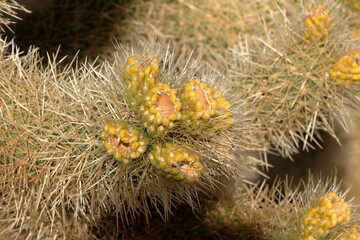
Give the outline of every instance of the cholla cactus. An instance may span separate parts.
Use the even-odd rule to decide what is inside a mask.
[[[0,60],[0,117],[2,137],[0,141],[0,178],[4,180],[1,193],[6,201],[2,202],[0,218],[5,220],[6,232],[14,236],[19,233],[28,238],[33,232],[45,237],[65,236],[77,225],[93,226],[100,219],[109,215],[120,219],[125,223],[129,223],[141,214],[148,218],[151,209],[155,209],[166,219],[177,204],[184,203],[193,209],[199,208],[198,193],[212,194],[220,178],[230,178],[241,175],[244,168],[253,168],[257,160],[242,157],[241,141],[247,122],[240,118],[241,110],[232,98],[227,98],[231,104],[231,112],[235,115],[232,127],[206,139],[197,138],[190,135],[181,127],[175,127],[161,137],[147,136],[141,114],[130,105],[127,96],[130,82],[124,79],[127,59],[133,56],[154,55],[160,60],[158,76],[153,76],[162,91],[169,91],[170,95],[179,97],[176,89],[181,89],[187,79],[203,73],[202,80],[212,87],[219,78],[211,72],[200,68],[197,61],[185,67],[175,63],[174,56],[169,50],[162,51],[159,46],[149,44],[133,49],[123,46],[117,46],[111,59],[98,67],[85,64],[74,69],[68,68],[58,68],[55,61],[49,59],[49,65],[41,65],[39,57],[35,49],[21,56],[15,45],[2,41]],[[150,147],[146,147],[147,142],[151,145],[160,145],[166,142],[175,143],[177,150],[186,149],[180,163],[171,166],[180,170],[175,178],[191,184],[182,184],[161,174],[162,171],[152,165],[149,158]],[[157,107],[167,107],[168,99],[155,99],[160,95],[156,92],[156,97],[150,101],[160,101]],[[226,95],[229,82],[221,86],[216,86]],[[150,96],[151,90],[143,98],[146,107],[146,96]],[[19,199],[23,199],[22,204],[18,205]],[[172,169],[171,173],[175,174],[176,170]],[[187,151],[191,152],[185,158]]]
[[[341,223],[348,222],[351,214],[348,204],[344,200],[344,199],[338,196],[333,192],[332,192],[324,196],[320,197],[315,205],[307,210],[307,212],[303,218],[302,223],[302,233],[303,239],[309,240],[310,239],[316,239],[322,236],[327,235],[330,229],[334,228]]]
[[[21,55],[15,45],[1,40],[0,63],[0,128],[2,135],[0,142],[0,171],[2,204],[0,214],[5,230],[0,227],[1,232],[11,233],[11,237],[35,238],[64,238],[77,226],[85,226],[78,231],[86,233],[88,228],[104,217],[110,216],[128,223],[144,213],[146,219],[150,214],[150,209],[156,209],[166,220],[174,206],[183,203],[188,204],[194,211],[199,205],[198,193],[212,195],[220,178],[240,177],[244,170],[254,166],[255,160],[242,156],[248,122],[242,119],[243,107],[257,110],[252,116],[252,131],[256,131],[257,125],[261,125],[261,131],[267,131],[267,125],[272,127],[265,137],[287,153],[297,147],[297,141],[313,137],[313,131],[319,129],[332,130],[330,112],[332,108],[338,114],[339,99],[345,91],[344,103],[352,103],[351,88],[327,80],[328,65],[333,62],[339,46],[343,49],[349,47],[346,42],[337,45],[321,46],[314,50],[303,42],[298,32],[288,45],[265,48],[264,55],[254,55],[256,70],[246,76],[256,82],[249,86],[247,81],[243,87],[255,91],[260,85],[260,91],[253,95],[245,97],[246,101],[238,101],[227,78],[221,78],[212,71],[206,72],[198,66],[199,62],[186,61],[185,68],[175,60],[172,53],[146,43],[142,48],[129,48],[125,46],[117,46],[111,58],[100,65],[86,63],[75,68],[58,68],[56,61],[49,60],[49,65],[42,65],[35,49]],[[289,188],[272,190],[262,188],[245,191],[238,189],[241,193],[235,208],[242,220],[251,221],[255,219],[269,236],[293,236],[301,231],[299,220],[304,213],[304,206],[319,188],[307,186],[308,193],[291,192]],[[266,99],[255,99],[264,93]],[[270,54],[268,49],[275,50],[276,54]],[[106,120],[104,132],[99,134]],[[226,218],[235,216],[226,212]],[[147,136],[146,131],[157,134]],[[274,120],[274,112],[279,115]],[[202,80],[188,80],[198,78]]]
[[[270,29],[276,25],[271,20],[271,15],[279,15],[281,11],[273,11],[273,0],[261,0],[251,4],[243,0],[193,0],[190,2],[162,0],[145,1],[141,0],[133,0],[124,11],[128,14],[126,19],[122,21],[121,38],[131,39],[150,34],[162,40],[171,41],[171,47],[178,50],[181,53],[194,51],[202,56],[204,60],[221,71],[225,70],[221,61],[218,57],[224,55],[228,47],[233,45],[236,41],[238,36],[250,36],[255,32],[260,35],[262,28],[262,21],[265,19]],[[293,8],[294,1],[279,0],[277,1],[282,7]],[[156,29],[156,31],[149,31],[149,29]]]
[[[335,81],[347,83],[351,84],[352,83],[359,84],[360,82],[360,52],[358,51],[350,51],[339,59],[339,61],[333,66],[329,72],[331,78],[335,80]]]
[[[311,42],[321,42],[325,41],[328,37],[329,33],[329,29],[331,25],[331,20],[329,19],[330,9],[326,9],[322,6],[320,5],[315,8],[311,10],[309,14],[304,21],[305,28],[305,32],[303,33],[303,37],[306,41]]]
[[[105,127],[103,131],[100,136],[104,141],[104,145],[107,150],[109,154],[113,155],[116,160],[125,162],[126,164],[130,159],[134,159],[138,158],[146,151],[149,140],[144,134],[135,128],[123,121],[118,122],[109,122],[105,123]]]
[[[350,31],[343,31],[346,24],[342,22],[335,8],[330,8],[330,14],[320,6],[315,11],[325,14],[327,18],[331,18],[333,23],[329,29],[326,42],[321,44],[310,44],[299,37],[303,32],[297,24],[301,17],[288,19],[285,27],[279,29],[278,37],[273,37],[266,40],[254,40],[252,44],[242,41],[232,49],[231,57],[234,61],[229,62],[229,74],[234,81],[235,89],[243,98],[244,108],[248,110],[248,114],[253,120],[254,125],[259,125],[259,132],[263,133],[265,138],[269,143],[269,149],[274,150],[284,156],[290,156],[301,148],[306,149],[313,144],[319,144],[316,137],[318,129],[325,130],[335,137],[334,128],[334,122],[338,121],[346,130],[348,123],[347,117],[349,113],[345,110],[348,106],[357,108],[359,97],[356,86],[343,84],[339,84],[331,79],[329,75],[336,75],[330,70],[337,60],[343,53],[344,49],[350,49],[354,47]],[[322,38],[317,40],[326,41]]]
[[[192,183],[196,181],[200,178],[203,167],[199,160],[197,155],[191,152],[190,150],[172,143],[167,142],[167,143],[159,145],[157,144],[152,146],[152,150],[149,155],[149,158],[153,166],[161,171],[167,177],[185,183]]]
[[[339,192],[340,186],[335,179],[316,179],[311,176],[308,180],[302,182],[295,186],[289,181],[277,181],[271,186],[267,185],[265,182],[253,187],[246,187],[239,185],[232,199],[226,198],[207,209],[207,216],[206,221],[210,224],[214,225],[225,224],[233,231],[240,228],[256,226],[257,232],[260,232],[259,236],[255,235],[248,236],[248,239],[252,238],[257,239],[302,240],[338,239],[344,229],[357,223],[360,219],[356,208],[351,201],[345,201],[346,194]],[[320,236],[320,233],[325,235]]]

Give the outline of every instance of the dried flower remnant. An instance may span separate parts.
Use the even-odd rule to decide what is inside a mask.
[[[348,53],[341,57],[337,63],[333,66],[329,72],[330,77],[336,81],[351,84],[359,84],[360,82],[360,51],[349,51]]]
[[[127,163],[129,160],[138,158],[146,151],[149,140],[146,136],[134,127],[132,127],[124,121],[117,122],[106,122],[105,124],[104,131],[100,134],[100,138],[104,140],[104,145],[110,155],[113,155],[116,160]]]
[[[212,95],[213,89],[209,88],[206,84],[200,81],[200,79],[189,79],[187,83],[183,87],[181,95],[181,100],[183,104],[183,107],[182,111],[184,119],[188,119],[190,121],[195,121],[199,119],[203,119],[207,120],[208,119],[215,114],[216,106],[216,102]]]
[[[307,240],[312,239],[316,239],[327,234],[329,230],[344,222],[348,222],[351,214],[348,203],[345,202],[344,199],[338,196],[333,192],[319,198],[316,203],[314,207],[308,208],[306,214],[302,220],[302,236]]]
[[[164,144],[156,144],[152,146],[152,150],[149,154],[149,158],[152,165],[163,173],[167,177],[185,183],[194,183],[201,177],[201,173],[203,169],[203,166],[198,159],[198,156],[190,151],[190,150],[184,147],[176,145],[176,144],[168,142]]]
[[[182,108],[181,112],[186,126],[190,129],[189,134],[196,135],[203,133],[205,128],[212,133],[222,130],[228,129],[232,124],[232,115],[229,109],[232,105],[222,95],[220,90],[210,87],[199,79],[189,79],[182,89],[180,98],[182,103]]]
[[[157,135],[162,135],[166,129],[170,129],[174,126],[174,122],[181,119],[181,103],[176,95],[176,90],[172,89],[167,84],[159,83],[156,87],[152,88],[144,98],[144,104],[140,108],[140,112],[141,118],[144,123],[144,125],[149,133]]]
[[[306,41],[311,43],[316,42],[324,42],[328,37],[329,33],[329,29],[331,25],[331,22],[329,18],[330,10],[327,9],[320,5],[313,9],[311,10],[309,14],[305,19],[304,22],[305,28],[305,32],[303,33],[303,37]]]

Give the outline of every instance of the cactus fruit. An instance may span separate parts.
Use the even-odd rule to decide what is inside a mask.
[[[328,40],[329,31],[330,25],[331,27],[331,22],[329,18],[330,10],[324,8],[324,7],[320,5],[315,8],[311,10],[309,14],[304,21],[305,28],[305,32],[303,34],[303,38],[308,42],[324,42],[327,38]]]
[[[184,86],[181,93],[181,99],[183,104],[183,108],[182,110],[184,119],[189,119],[195,121],[201,118],[207,120],[211,117],[215,115],[216,103],[212,95],[213,89],[209,88],[206,84],[201,82],[200,79],[189,79],[187,83]]]
[[[149,140],[146,136],[134,127],[130,127],[127,123],[123,121],[117,122],[106,122],[104,129],[100,136],[104,141],[104,145],[110,155],[113,155],[116,160],[121,161],[127,163],[131,159],[135,159],[139,157],[146,151]]]
[[[304,236],[304,239],[308,239],[312,237],[315,239],[322,236],[326,235],[329,231],[331,229],[344,222],[348,222],[351,214],[348,203],[345,202],[344,199],[338,196],[334,192],[330,192],[330,193],[326,195],[319,198],[314,206],[308,209],[302,220],[302,236]]]
[[[334,80],[340,82],[358,84],[360,83],[360,51],[350,51],[340,58],[338,62],[333,66],[329,72],[330,77]]]
[[[203,166],[198,159],[198,156],[185,147],[180,146],[173,143],[168,142],[163,144],[156,144],[152,146],[152,150],[149,154],[149,158],[151,163],[154,167],[158,169],[167,177],[185,183],[194,183],[201,177],[201,173],[203,169]]]
[[[156,80],[159,70],[158,62],[157,58],[146,55],[135,55],[137,56],[132,56],[127,59],[124,72],[124,81],[127,86],[128,90],[127,97],[129,106],[135,109],[143,103],[144,95],[146,95],[150,89],[152,89],[157,84],[157,80]]]
[[[153,77],[153,78],[157,77],[159,70],[158,62],[157,58],[151,56],[145,55],[141,56],[132,56],[128,58],[126,64],[124,74],[124,78],[127,83],[137,82],[141,83],[145,79],[149,77]]]
[[[176,95],[176,90],[170,88],[169,84],[158,83],[154,88],[150,89],[148,93],[144,97],[144,104],[139,108],[140,112],[141,118],[148,132],[155,135],[160,135],[164,134],[166,129],[170,129],[174,126],[174,122],[181,119],[181,103]]]
[[[124,79],[127,84],[129,84],[128,88],[131,93],[135,95],[140,94],[146,94],[148,90],[154,87],[156,77],[157,77],[159,70],[158,62],[157,58],[145,55],[141,56],[133,56],[128,58],[126,64],[124,72]]]
[[[182,89],[180,99],[182,103],[182,108],[181,112],[186,125],[189,129],[189,133],[193,135],[197,135],[205,132],[212,133],[222,130],[228,129],[232,124],[232,115],[229,109],[231,105],[223,95],[220,90],[209,87],[206,83],[200,81],[200,79],[189,79]]]

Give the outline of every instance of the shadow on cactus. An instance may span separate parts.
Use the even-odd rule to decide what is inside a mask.
[[[36,1],[23,1],[32,12],[27,12],[23,11],[18,14],[22,20],[12,19],[14,23],[9,26],[12,29],[5,33],[8,38],[14,38],[16,43],[23,51],[27,51],[32,45],[38,47],[40,52],[46,61],[46,53],[58,53],[59,58],[68,57],[62,62],[70,63],[76,55],[80,59],[97,59],[111,43],[111,39],[115,32],[123,17],[123,9],[126,1],[113,0],[87,1],[80,0],[74,1],[69,0],[57,1],[50,0],[46,1],[37,1],[37,7],[32,8],[32,4],[36,4]],[[61,45],[61,51],[58,50]]]
[[[6,232],[13,235],[30,236],[35,232],[42,236],[65,236],[80,223],[92,225],[103,216],[115,216],[128,224],[142,214],[147,220],[150,216],[150,210],[154,209],[166,220],[178,203],[186,203],[193,211],[199,207],[198,196],[204,194],[210,195],[221,185],[219,178],[240,177],[243,169],[251,169],[258,161],[243,157],[241,148],[242,132],[247,129],[247,123],[241,116],[239,105],[227,91],[228,84],[216,72],[200,68],[199,62],[188,60],[189,65],[182,67],[168,50],[161,51],[159,46],[147,43],[134,49],[118,45],[113,52],[113,58],[101,65],[85,63],[77,68],[58,66],[55,60],[49,59],[48,66],[43,66],[36,50],[32,50],[21,56],[18,49],[11,43],[2,42],[0,89],[0,116],[2,135],[0,154],[0,176],[3,187],[1,195],[4,199],[0,218],[5,220]],[[207,93],[198,88],[199,95],[205,105],[214,103],[207,99],[218,99],[215,114],[202,112],[205,118],[197,118],[209,127],[215,126],[213,131],[197,133],[188,131],[183,122],[181,88],[196,75],[207,85]],[[159,71],[146,70],[146,65],[137,65],[147,78],[131,73],[134,79],[126,80],[127,59],[133,56],[157,56]],[[132,81],[147,81],[148,91],[131,91]],[[222,129],[217,124],[222,121],[229,122],[230,115],[233,121]],[[215,89],[223,90],[221,95]]]
[[[250,44],[244,39],[233,47],[230,53],[229,72],[235,85],[235,90],[244,98],[244,109],[249,110],[249,114],[252,118],[254,123],[259,125],[259,132],[263,132],[265,138],[269,143],[269,149],[279,153],[283,156],[290,156],[301,148],[306,149],[314,145],[320,145],[319,140],[316,136],[318,130],[325,130],[335,137],[334,124],[337,120],[346,129],[348,129],[347,114],[345,107],[357,108],[359,98],[357,82],[359,66],[355,54],[338,59],[350,49],[356,50],[356,41],[351,39],[351,33],[337,11],[337,5],[313,5],[308,9],[302,9],[303,17],[293,13],[289,19],[284,13],[285,21],[273,36],[270,32],[266,40],[256,39]],[[339,82],[344,82],[352,84],[344,84]]]

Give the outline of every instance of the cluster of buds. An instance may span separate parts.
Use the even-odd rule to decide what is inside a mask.
[[[303,37],[306,41],[311,43],[316,42],[321,42],[325,41],[328,37],[329,33],[329,29],[331,25],[331,20],[330,22],[329,15],[330,11],[329,10],[324,8],[323,6],[319,5],[314,9],[310,11],[309,15],[305,18],[304,22],[305,28],[305,32],[303,33]]]
[[[163,144],[156,144],[152,146],[152,150],[149,155],[149,158],[152,165],[168,178],[171,178],[177,181],[180,181],[184,183],[192,183],[196,181],[200,178],[203,166],[198,159],[198,156],[185,147],[179,146],[173,143],[168,142]]]
[[[228,129],[232,124],[232,115],[229,109],[231,106],[229,102],[223,96],[220,90],[209,87],[206,83],[201,82],[200,79],[189,79],[182,89],[180,98],[183,105],[181,112],[186,127],[190,134],[197,135],[204,132],[211,133]]]
[[[349,83],[360,83],[360,52],[358,51],[350,51],[339,59],[339,61],[333,66],[329,72],[330,77],[336,81],[340,82]]]
[[[149,140],[144,133],[133,127],[129,126],[126,122],[122,121],[116,122],[106,122],[105,124],[104,131],[100,135],[101,139],[104,140],[104,145],[107,151],[111,155],[113,155],[116,160],[121,161],[126,163],[130,160],[138,158],[146,151]]]
[[[327,234],[329,231],[331,229],[342,223],[349,221],[350,215],[351,213],[348,204],[343,199],[332,192],[328,194],[319,198],[316,203],[314,207],[307,209],[306,215],[302,218],[302,233],[303,239],[309,240],[312,239],[316,239]]]
[[[233,123],[233,116],[230,110],[231,105],[220,90],[211,87],[197,79],[190,79],[179,92],[158,80],[159,69],[158,61],[155,57],[145,55],[128,57],[124,71],[124,80],[127,88],[126,101],[139,118],[144,128],[138,129],[123,121],[119,122],[107,122],[101,136],[108,153],[114,156],[117,160],[127,163],[131,159],[138,158],[145,153],[150,140],[146,136],[150,136],[155,143],[151,146],[152,150],[146,154],[152,165],[167,177],[185,183],[194,183],[199,179],[204,168],[197,155],[179,144],[163,143],[165,137],[170,138],[174,136],[195,135],[211,135],[231,127]]]

